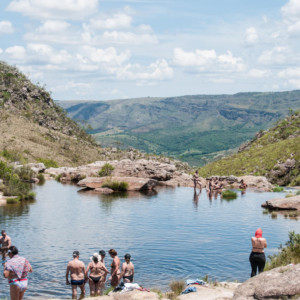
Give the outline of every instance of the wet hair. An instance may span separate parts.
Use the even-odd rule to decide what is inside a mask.
[[[8,250],[8,252],[14,254],[12,255],[17,255],[18,254],[18,250],[16,246],[10,246]]]
[[[128,253],[124,255],[125,260],[126,259],[130,259],[131,257],[132,256]]]
[[[6,232],[7,231],[3,230],[2,229],[1,234],[6,233]]]
[[[101,256],[105,256],[106,254],[107,253],[103,250],[100,250],[99,253]]]
[[[79,251],[73,251],[73,257],[76,258],[74,257],[79,257],[79,253],[80,255]]]
[[[111,249],[108,251],[110,255],[115,256],[117,255],[117,251],[115,249]]]
[[[97,264],[98,262],[98,257],[97,256],[93,256],[92,258],[93,262]]]

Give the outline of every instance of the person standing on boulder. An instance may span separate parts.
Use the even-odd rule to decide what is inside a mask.
[[[251,277],[255,276],[257,272],[257,268],[259,273],[263,272],[265,266],[266,260],[266,258],[264,252],[264,248],[268,247],[267,246],[267,242],[266,239],[262,237],[262,229],[258,228],[255,233],[255,237],[251,237],[252,247],[252,251],[249,258],[252,270],[251,273]]]

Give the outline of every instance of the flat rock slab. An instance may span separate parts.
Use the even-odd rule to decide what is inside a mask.
[[[275,299],[300,299],[300,264],[295,265],[290,265],[273,269],[273,270],[268,271],[251,278],[244,283],[239,286],[234,293],[233,300],[262,300],[266,299],[270,300]]]
[[[128,191],[136,191],[147,190],[151,190],[157,185],[157,181],[152,179],[147,178],[127,177],[88,177],[78,182],[78,186],[87,188],[94,189],[102,188],[102,186],[105,182],[110,181],[127,182],[128,184]]]
[[[262,207],[271,209],[276,210],[296,210],[300,211],[300,195],[296,195],[298,196],[295,196],[287,198],[277,198],[266,201],[265,203],[261,205]]]

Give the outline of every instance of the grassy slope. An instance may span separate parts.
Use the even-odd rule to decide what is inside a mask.
[[[173,156],[187,161],[193,165],[202,165],[213,158],[218,154],[223,154],[232,149],[237,148],[240,144],[253,137],[258,130],[270,128],[278,119],[287,116],[289,108],[296,109],[300,108],[300,91],[272,93],[241,93],[234,95],[217,95],[213,96],[205,95],[186,96],[170,98],[146,98],[99,102],[80,102],[69,104],[62,103],[67,109],[69,115],[74,119],[85,120],[94,128],[92,132],[97,140],[104,146],[112,145],[125,148],[129,146],[148,152]]]
[[[251,145],[250,149],[241,152],[220,160],[209,164],[199,170],[200,175],[204,177],[214,175],[237,175],[237,176],[250,174],[268,176],[271,170],[276,169],[275,165],[278,163],[283,163],[288,159],[292,158],[299,162],[300,160],[300,113],[298,112],[281,121],[274,127],[268,131],[260,138],[254,141]],[[300,184],[300,171],[297,167],[291,171],[290,180],[293,184],[298,185]]]

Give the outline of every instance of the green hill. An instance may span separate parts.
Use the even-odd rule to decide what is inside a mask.
[[[272,183],[276,183],[280,185],[300,185],[300,111],[296,111],[283,120],[278,121],[277,125],[267,131],[259,133],[256,138],[249,143],[241,147],[242,150],[238,153],[207,165],[199,169],[199,174],[205,177],[215,175],[234,175],[238,176],[251,174],[265,176],[269,178]]]
[[[233,95],[201,95],[164,98],[146,98],[106,101],[59,101],[58,103],[67,110],[68,115],[73,119],[91,125],[94,138],[104,146],[116,146],[120,148],[133,147],[148,152],[176,157],[193,165],[199,166],[223,156],[234,153],[241,143],[253,138],[257,131],[269,128],[279,119],[285,117],[290,109],[298,109],[300,105],[300,91],[290,91],[292,92],[268,93],[240,93]]]

